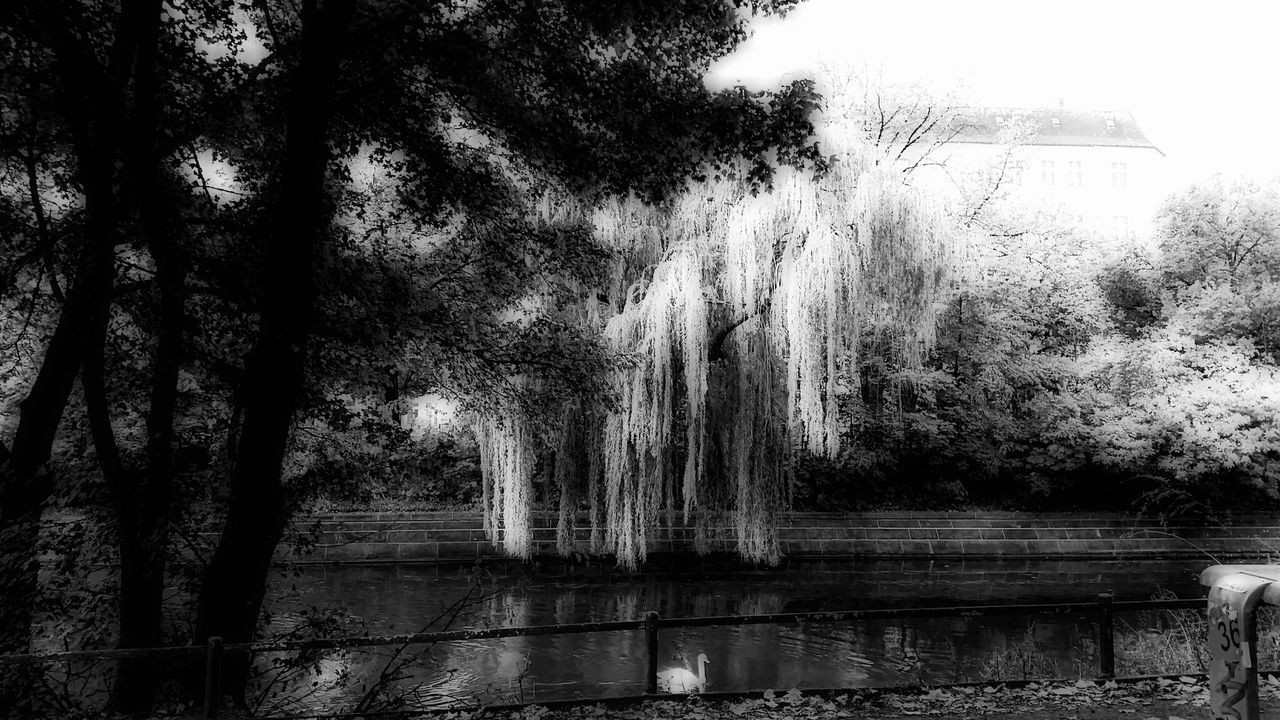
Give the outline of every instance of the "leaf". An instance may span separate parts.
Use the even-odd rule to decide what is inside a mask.
[[[1061,696],[1072,696],[1077,694],[1077,690],[1072,687],[1059,687],[1051,690],[1052,693]]]

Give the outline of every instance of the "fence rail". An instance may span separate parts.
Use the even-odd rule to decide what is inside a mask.
[[[41,654],[0,655],[0,666],[148,657],[173,657],[202,655],[206,657],[205,718],[216,718],[221,694],[221,660],[224,653],[245,652],[257,653],[356,648],[531,636],[644,630],[647,638],[646,693],[657,694],[658,634],[663,629],[772,624],[841,623],[858,620],[1019,615],[1096,615],[1099,632],[1099,678],[1114,678],[1114,613],[1158,610],[1205,609],[1206,600],[1197,598],[1114,602],[1110,593],[1102,593],[1095,601],[1010,605],[969,605],[903,608],[884,608],[821,612],[663,618],[655,611],[648,611],[643,620],[597,622],[388,635],[257,643],[223,643],[221,637],[210,637],[208,644],[149,648],[91,650]]]

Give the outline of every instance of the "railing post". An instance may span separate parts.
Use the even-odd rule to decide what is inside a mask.
[[[646,694],[657,694],[658,652],[658,623],[659,615],[657,611],[646,611],[645,620],[646,645],[647,651]]]
[[[206,667],[204,697],[204,719],[216,719],[221,699],[221,678],[223,645],[221,636],[211,636],[208,640],[206,655]]]
[[[1098,597],[1098,621],[1099,633],[1098,642],[1100,662],[1100,677],[1106,679],[1115,678],[1114,634],[1113,603],[1113,595],[1109,593],[1100,593]]]

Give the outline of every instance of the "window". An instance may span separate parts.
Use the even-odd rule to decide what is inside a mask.
[[[1117,239],[1123,239],[1128,237],[1128,223],[1127,216],[1117,215],[1112,217],[1112,226],[1113,236]]]
[[[1061,125],[1060,119],[1056,117],[1051,119],[1051,123],[1054,128],[1059,128]]]
[[[1046,185],[1055,185],[1055,162],[1050,160],[1042,161],[1042,182]]]
[[[1010,162],[1009,170],[1009,174],[1013,183],[1019,186],[1023,185],[1026,168],[1026,163],[1021,160],[1014,160]]]
[[[1123,162],[1113,162],[1111,165],[1111,178],[1113,187],[1127,187],[1127,163]]]
[[[1106,121],[1106,128],[1107,132],[1114,132],[1116,127],[1114,119],[1108,118]]]
[[[1078,187],[1082,186],[1082,165],[1080,161],[1069,161],[1067,171],[1067,185],[1074,187]]]

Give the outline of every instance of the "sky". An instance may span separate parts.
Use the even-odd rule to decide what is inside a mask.
[[[714,88],[738,84],[760,90],[799,76],[819,62],[856,67],[892,82],[920,82],[957,92],[960,101],[972,105],[1127,110],[1166,156],[1171,182],[1188,183],[1216,172],[1267,180],[1280,174],[1280,2],[1205,2],[1125,0],[1076,0],[1056,3],[983,0],[912,0],[908,2],[849,0],[804,0],[783,19],[767,18],[753,20],[754,35],[734,53],[715,65],[706,82]]]

